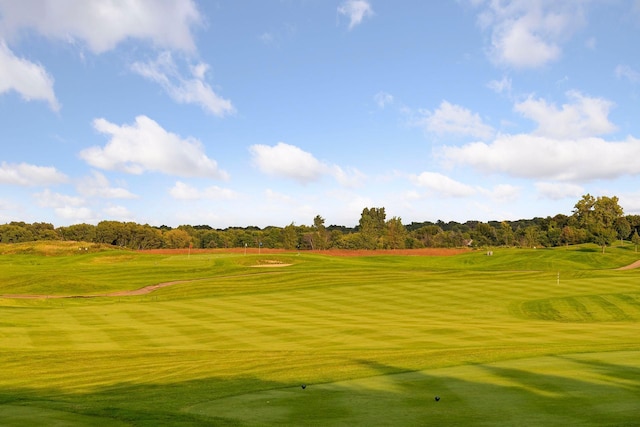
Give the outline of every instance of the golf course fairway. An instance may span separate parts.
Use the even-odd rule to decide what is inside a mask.
[[[383,255],[340,257],[319,252],[248,254],[215,251],[193,254],[154,254],[95,247],[83,252],[67,243],[52,252],[51,244],[0,245],[0,426],[196,426],[203,425],[242,426],[294,425],[316,426],[640,426],[640,268],[620,269],[640,259],[632,245],[619,245],[605,250],[589,245],[548,249],[493,249],[493,256],[479,250],[451,256],[405,256]]]

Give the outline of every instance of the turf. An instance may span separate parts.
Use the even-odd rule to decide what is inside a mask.
[[[34,248],[0,252],[0,294],[73,295],[77,298],[0,299],[0,425],[506,425],[640,425],[640,342],[637,337],[640,314],[640,270],[615,270],[639,258],[629,247],[610,248],[605,254],[590,246],[549,250],[494,250],[493,257],[477,251],[451,257],[380,256],[368,257],[330,257],[315,253],[248,256],[220,253],[196,255],[152,255],[101,249],[80,253]],[[182,282],[143,296],[79,298],[177,280]],[[281,267],[253,268],[280,263]]]

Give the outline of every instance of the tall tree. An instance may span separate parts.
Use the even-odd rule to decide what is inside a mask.
[[[282,237],[283,245],[284,249],[290,250],[294,249],[298,246],[299,242],[296,227],[293,222],[285,227],[282,232]]]
[[[375,249],[379,246],[379,242],[383,234],[385,227],[386,214],[384,206],[383,208],[365,208],[363,209],[359,223],[359,229],[363,249]]]
[[[406,240],[408,236],[408,232],[402,223],[401,218],[397,217],[394,217],[386,222],[385,231],[385,247],[392,249],[404,249],[406,244]]]
[[[315,247],[317,249],[326,249],[328,242],[328,234],[326,228],[324,224],[326,220],[319,215],[316,215],[313,220],[315,231],[314,235]]]
[[[590,233],[592,241],[600,246],[604,254],[605,248],[616,240],[618,233],[616,229],[616,224],[623,215],[623,210],[620,206],[618,196],[611,197],[603,196],[595,198],[587,193],[575,206],[574,215],[577,219],[579,225]]]
[[[596,199],[592,196],[590,194],[586,194],[574,205],[573,216],[577,221],[577,225],[582,228],[589,230],[592,226],[593,220],[592,216],[595,203]]]

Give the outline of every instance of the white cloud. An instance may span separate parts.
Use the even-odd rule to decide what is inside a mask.
[[[508,184],[500,184],[490,189],[478,188],[479,192],[491,198],[493,201],[505,203],[514,201],[518,198],[521,192],[521,187],[515,186]]]
[[[535,99],[531,97],[524,101],[515,105],[515,110],[524,116],[538,123],[537,135],[558,138],[576,138],[594,136],[612,132],[617,129],[608,119],[609,110],[614,105],[609,101],[604,99],[585,96],[576,91],[569,91],[566,96],[573,102],[564,105],[560,108],[548,103],[543,99]]]
[[[200,63],[190,67],[191,76],[185,77],[178,68],[169,51],[160,54],[155,61],[145,62],[136,62],[130,67],[134,72],[156,83],[160,84],[163,88],[174,101],[184,104],[195,104],[212,114],[220,117],[234,113],[235,109],[230,101],[219,96],[204,79],[209,68],[208,64]]]
[[[374,97],[374,100],[379,108],[385,108],[385,106],[392,104],[394,100],[393,96],[391,94],[381,91],[382,92],[378,92]]]
[[[76,207],[81,206],[85,203],[84,199],[77,197],[65,195],[58,193],[51,192],[49,189],[45,189],[45,190],[39,193],[35,193],[34,196],[37,200],[38,205],[43,207],[56,208],[68,206]]]
[[[338,181],[338,183],[345,187],[349,187],[353,188],[361,186],[366,178],[364,174],[358,170],[354,168],[350,168],[346,171],[342,168],[336,165],[331,168],[333,177]]]
[[[217,200],[228,199],[226,200],[236,199],[239,195],[232,190],[221,188],[217,186],[211,186],[203,189],[199,189],[189,185],[178,180],[173,187],[168,191],[173,198],[183,200],[198,200],[202,199]]]
[[[640,174],[640,140],[631,137],[619,142],[609,142],[600,138],[556,139],[532,135],[520,134],[518,135],[502,135],[489,144],[481,142],[470,143],[460,147],[450,146],[442,148],[441,153],[446,163],[470,166],[485,173],[504,173],[516,177],[532,178],[548,180],[581,182],[598,179],[609,179],[627,175],[635,176]]]
[[[128,199],[137,198],[137,196],[124,188],[112,187],[111,186],[107,178],[101,173],[97,171],[93,171],[91,177],[86,177],[77,184],[77,189],[80,194],[89,197],[114,198]]]
[[[416,124],[424,127],[428,132],[439,134],[451,134],[475,137],[485,139],[491,137],[494,132],[492,127],[484,123],[478,114],[458,105],[452,104],[443,100],[439,107],[433,112],[423,110],[419,112],[424,116],[417,121]]]
[[[540,0],[536,1],[522,0],[509,1],[511,2],[493,1],[475,1],[474,5],[483,7],[478,19],[479,25],[483,28],[491,31],[491,46],[488,53],[496,63],[508,65],[520,68],[535,68],[556,60],[561,56],[562,52],[561,44],[567,40],[584,22],[583,1],[579,0],[558,2],[553,0]]]
[[[271,202],[283,203],[290,204],[294,202],[294,199],[287,195],[273,190],[271,189],[267,189],[264,191],[264,195],[267,200]]]
[[[341,166],[327,164],[318,160],[311,154],[295,146],[280,142],[273,146],[257,144],[249,147],[253,160],[254,165],[265,174],[294,180],[304,184],[320,180],[325,175],[333,177],[339,184],[345,187],[356,187],[361,185],[366,176],[353,167],[345,171]]]
[[[85,204],[85,200],[81,198],[52,192],[46,188],[44,191],[33,195],[38,205],[47,208],[52,208],[57,216],[66,220],[70,220],[73,222],[84,222],[95,219],[95,216],[91,210],[83,205]]]
[[[23,99],[28,101],[35,100],[40,100],[48,102],[50,108],[56,112],[61,108],[55,95],[53,87],[54,83],[53,79],[42,66],[29,61],[25,59],[16,57],[12,51],[7,46],[4,41],[0,38],[0,94],[13,90],[21,95]]]
[[[340,5],[337,10],[339,14],[347,16],[350,20],[348,28],[351,30],[362,22],[364,18],[373,16],[374,12],[369,2],[365,0],[347,0]]]
[[[470,186],[454,180],[442,174],[434,172],[423,172],[419,175],[414,175],[410,176],[410,180],[417,186],[426,188],[431,191],[446,197],[467,197],[476,194],[476,189]]]
[[[5,184],[25,186],[45,186],[62,183],[67,181],[67,176],[60,172],[53,167],[49,167],[37,166],[25,163],[13,164],[2,162],[0,165],[0,184]]]
[[[620,194],[620,205],[624,206],[624,210],[625,214],[630,215],[640,215],[640,192],[633,192],[624,194]],[[639,4],[640,7],[640,1]]]
[[[512,84],[512,80],[505,76],[500,80],[493,80],[488,83],[487,87],[499,94],[505,93],[509,94],[511,92]]]
[[[617,78],[623,78],[628,80],[633,83],[637,83],[640,82],[640,71],[636,70],[631,67],[627,65],[618,65],[615,70],[615,74]]]
[[[585,191],[582,186],[570,183],[546,182],[536,182],[535,186],[540,197],[555,200],[559,200],[567,198],[578,199]]]
[[[208,157],[201,142],[193,138],[183,139],[174,133],[168,132],[153,120],[145,116],[137,116],[133,125],[125,125],[119,126],[101,118],[94,120],[93,124],[96,130],[110,137],[109,142],[103,147],[90,147],[80,152],[80,157],[92,166],[100,169],[111,170],[117,170],[133,174],[140,174],[146,171],[160,172],[165,174],[188,177],[206,177],[224,179],[228,177],[226,173],[218,168],[216,161]]]
[[[115,205],[106,207],[103,211],[106,216],[113,219],[123,221],[133,221],[134,217],[130,211],[126,207],[118,205]]]
[[[290,178],[303,183],[307,183],[318,180],[329,171],[329,167],[315,158],[313,155],[295,146],[280,142],[273,147],[259,144],[251,146],[249,149],[253,157],[253,161],[260,171],[267,174],[286,178]]]
[[[188,51],[196,50],[191,30],[192,26],[200,24],[202,19],[195,3],[191,0],[137,0],[97,2],[81,0],[0,0],[0,32],[6,36],[16,35],[23,29],[32,29],[46,37],[58,39],[72,43],[82,42],[94,53],[99,54],[113,49],[120,43],[131,38],[148,40],[155,46]]]

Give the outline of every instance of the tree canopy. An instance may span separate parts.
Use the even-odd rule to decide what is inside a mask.
[[[322,215],[315,215],[312,226],[291,224],[284,227],[267,227],[263,229],[253,226],[215,229],[207,225],[182,225],[177,227],[141,225],[134,222],[102,221],[96,225],[76,224],[57,228],[47,223],[11,222],[0,226],[0,243],[14,243],[38,240],[64,240],[100,243],[140,250],[162,248],[215,248],[254,247],[315,250],[334,249],[391,249],[437,247],[490,247],[497,246],[548,247],[586,243],[597,243],[603,251],[617,239],[633,241],[636,245],[640,243],[640,215],[625,215],[617,197],[595,197],[585,194],[575,205],[571,215],[558,214],[552,217],[527,219],[512,221],[468,221],[464,223],[437,221],[414,222],[405,225],[398,216],[387,220],[385,207],[364,208],[358,226],[326,225]]]

